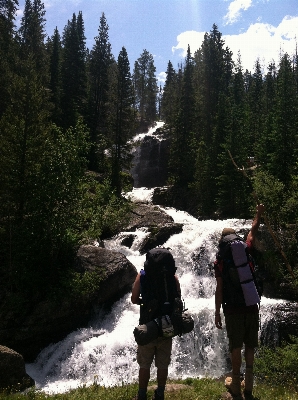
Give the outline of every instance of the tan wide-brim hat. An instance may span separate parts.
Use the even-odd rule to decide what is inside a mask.
[[[224,228],[222,232],[222,237],[232,234],[234,234],[237,232],[232,228]]]

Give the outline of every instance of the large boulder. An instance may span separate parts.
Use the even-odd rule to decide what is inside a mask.
[[[183,224],[174,223],[173,218],[160,209],[158,206],[142,203],[136,203],[133,210],[130,215],[129,222],[125,229],[130,232],[140,228],[148,228],[148,235],[140,245],[139,250],[140,254],[143,254],[155,247],[161,246],[173,235],[181,232],[183,228]],[[132,246],[135,236],[130,234],[122,240],[122,244],[128,247]]]
[[[86,326],[99,306],[107,302],[112,302],[130,290],[137,274],[136,269],[123,254],[94,246],[88,245],[81,247],[78,252],[75,268],[83,282],[89,273],[93,288],[87,290],[83,286],[81,292],[76,294],[69,290],[51,295],[43,301],[39,301],[23,314],[15,315],[10,312],[1,312],[0,343],[15,350],[24,356],[27,363],[33,361],[41,350],[48,345],[59,341],[76,329]]]
[[[158,226],[154,229],[151,228],[149,231],[150,233],[140,246],[139,250],[140,254],[144,254],[150,250],[156,247],[161,246],[173,235],[182,232],[183,226],[182,224],[174,223],[170,224],[166,224],[163,226]]]
[[[151,229],[157,226],[163,226],[169,224],[173,224],[174,222],[173,218],[167,214],[163,211],[157,206],[152,205],[140,202],[135,204],[133,210],[129,216],[129,221],[127,225],[124,229],[128,231],[134,231],[137,229],[145,227]]]
[[[35,383],[33,379],[26,373],[25,368],[25,363],[22,355],[11,349],[7,347],[0,345],[0,390],[7,390],[5,391],[14,390],[21,391],[34,385]]]
[[[76,270],[82,273],[94,272],[99,271],[104,274],[103,278],[96,290],[93,297],[93,303],[100,304],[118,299],[125,293],[131,290],[132,286],[137,274],[137,271],[133,264],[121,253],[89,245],[83,245],[79,250],[77,255]]]
[[[271,307],[271,316],[266,322],[263,326],[260,339],[262,344],[272,347],[279,346],[284,342],[291,342],[291,336],[298,336],[298,303],[294,302],[289,302],[285,303],[282,303]]]

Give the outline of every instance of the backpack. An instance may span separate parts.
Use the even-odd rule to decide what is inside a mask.
[[[164,248],[156,248],[147,252],[146,256],[146,260],[144,264],[144,270],[141,270],[141,275],[140,279],[141,287],[141,298],[142,298],[140,310],[140,324],[144,324],[164,315],[169,315],[173,314],[175,302],[180,298],[180,294],[178,293],[175,275],[176,271],[175,261],[170,251]]]
[[[262,288],[256,276],[256,271],[254,259],[252,257],[249,253],[247,245],[237,234],[230,234],[221,239],[219,246],[219,250],[217,254],[217,259],[223,261],[222,280],[223,278],[223,305],[238,307],[248,306],[252,305],[259,304],[262,293]]]
[[[140,318],[139,325],[133,331],[136,342],[140,345],[146,345],[158,337],[168,337],[180,336],[193,330],[194,326],[194,320],[184,307],[184,304],[178,291],[175,275],[176,270],[174,258],[168,250],[163,248],[156,248],[149,251],[146,255],[146,260],[144,264],[144,270],[141,270],[140,282],[141,284],[141,295]]]

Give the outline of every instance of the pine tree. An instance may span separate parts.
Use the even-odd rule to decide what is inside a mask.
[[[58,125],[62,126],[62,113],[61,104],[62,88],[61,65],[61,57],[62,47],[59,33],[57,28],[57,26],[51,39],[50,69],[50,80],[51,100],[53,104],[52,117],[53,121]]]
[[[147,126],[152,125],[156,118],[156,106],[158,89],[157,82],[155,74],[156,70],[154,63],[153,57],[147,50],[143,50],[143,52],[134,65],[133,77],[134,87],[136,98],[136,106],[139,114],[140,126]]]
[[[174,125],[176,117],[177,111],[177,105],[179,96],[178,89],[178,78],[176,73],[171,62],[169,60],[166,73],[166,79],[165,84],[163,89],[163,93],[161,103],[161,118],[169,125],[171,130]]]
[[[220,93],[223,91],[226,85],[225,78],[225,62],[224,64],[225,57],[224,42],[221,37],[222,35],[218,30],[216,25],[214,24],[210,33],[205,34],[201,49],[202,55],[202,74],[201,87],[202,93],[201,98],[203,102],[201,105],[205,119],[202,123],[203,138],[207,145],[212,147],[213,137],[214,120],[216,116],[216,110]]]
[[[256,159],[258,164],[263,166],[267,170],[272,170],[271,166],[273,162],[275,149],[274,142],[271,138],[275,136],[276,129],[275,122],[276,103],[277,79],[277,74],[276,67],[274,61],[268,65],[268,70],[264,78],[264,82],[263,95],[264,98],[263,103],[263,131],[260,133],[256,148]]]
[[[248,105],[248,118],[247,123],[248,129],[246,133],[246,139],[249,144],[249,151],[251,155],[254,155],[256,148],[257,143],[263,131],[263,122],[264,120],[263,109],[264,111],[263,102],[264,97],[263,92],[263,78],[260,64],[258,59],[255,64],[255,71],[251,77],[250,82],[249,89],[247,93]]]
[[[15,36],[15,19],[18,2],[17,0],[0,0],[0,94],[0,119],[3,114],[10,101],[9,102],[10,94],[10,83],[13,78],[13,68],[16,64],[16,52],[17,52]]]
[[[85,60],[86,56],[85,45],[85,40],[83,26],[82,14],[80,12],[78,19],[74,13],[72,19],[68,23],[63,32],[63,48],[62,73],[63,95],[62,102],[64,127],[75,126],[77,119],[85,113],[85,109],[87,96],[86,92],[87,82],[86,68]]]
[[[29,58],[34,61],[36,70],[44,85],[48,85],[48,61],[46,56],[45,39],[46,35],[45,30],[45,15],[44,4],[39,0],[26,0],[25,3],[24,13],[21,22],[19,32],[21,40],[21,56],[24,61]]]
[[[86,43],[85,30],[82,12],[80,11],[77,18],[77,29],[79,49],[78,52],[78,62],[77,60],[78,68],[78,78],[79,88],[78,95],[79,99],[78,104],[79,114],[85,117],[87,113],[87,74],[86,65],[88,52],[86,47]]]
[[[197,111],[196,124],[200,129],[196,134],[198,143],[203,143],[208,153],[204,157],[206,164],[204,169],[206,172],[204,176],[208,176],[209,184],[204,186],[206,190],[204,194],[204,203],[203,207],[207,212],[211,212],[215,207],[215,201],[217,193],[217,178],[221,175],[221,171],[218,167],[217,159],[222,150],[222,146],[227,130],[226,112],[227,110],[226,104],[230,102],[229,98],[233,67],[232,54],[228,48],[224,48],[224,42],[221,34],[218,30],[217,26],[214,24],[210,33],[206,33],[201,47],[195,54],[195,64],[194,68],[195,84],[195,95],[196,103],[195,107]],[[202,163],[197,159],[197,165],[202,167]],[[201,176],[197,170],[196,176]]]
[[[245,129],[246,106],[244,80],[240,54],[239,53],[233,76],[231,88],[229,95],[223,93],[219,103],[219,113],[222,113],[220,120],[224,127],[222,134],[221,148],[222,148],[217,161],[219,173],[216,180],[216,189],[217,187],[216,202],[217,206],[222,216],[229,217],[247,217],[249,209],[252,199],[250,193],[247,180],[236,170],[229,157],[228,151],[230,151],[237,163],[246,166],[246,161],[249,154],[248,151],[249,145],[246,140]]]
[[[287,186],[290,182],[294,170],[297,145],[297,102],[296,83],[294,77],[292,65],[290,58],[287,53],[280,59],[279,69],[277,77],[276,107],[275,118],[275,129],[271,136],[271,140],[273,141],[275,147],[270,172]]]
[[[114,58],[111,52],[111,45],[109,41],[109,28],[104,12],[100,19],[100,23],[98,31],[98,35],[95,39],[95,43],[91,52],[89,60],[90,93],[89,94],[89,124],[91,132],[91,142],[92,146],[90,156],[90,168],[96,170],[102,170],[104,166],[104,158],[103,153],[107,142],[107,129],[108,123],[107,119],[109,95],[109,70],[112,64],[114,64]]]
[[[110,122],[111,120],[111,143],[112,165],[112,177],[111,182],[112,186],[115,190],[117,195],[120,196],[125,184],[125,171],[126,175],[130,169],[131,159],[131,145],[129,141],[131,138],[134,131],[134,111],[133,106],[134,102],[132,81],[130,71],[130,65],[126,49],[123,47],[119,54],[117,64],[117,76],[115,88],[114,107],[111,103]]]
[[[36,183],[35,179],[43,152],[42,147],[46,140],[46,129],[45,120],[47,116],[47,97],[40,84],[40,77],[36,74],[35,59],[28,59],[20,76],[15,76],[11,84],[10,106],[6,110],[1,119],[0,124],[1,139],[0,144],[0,167],[1,171],[0,194],[0,219],[6,222],[3,227],[6,234],[11,233],[10,245],[14,242],[21,241],[20,234],[31,236],[30,227],[27,222],[31,212],[32,196]],[[4,246],[9,246],[5,237]],[[10,265],[15,264],[11,258]],[[15,255],[19,256],[17,250]]]
[[[171,179],[177,186],[188,186],[193,181],[195,165],[195,158],[194,154],[195,150],[195,144],[194,125],[195,117],[193,80],[193,60],[189,45],[188,47],[183,74],[182,90],[181,97],[179,101],[177,118],[175,125],[175,131],[172,139],[170,161],[170,171]]]
[[[157,99],[158,89],[156,75],[156,66],[155,68],[154,63],[153,56],[150,60],[148,67],[147,95],[147,96],[146,119],[151,122],[155,122],[155,121],[157,117]]]

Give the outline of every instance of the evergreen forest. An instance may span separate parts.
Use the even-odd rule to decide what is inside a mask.
[[[206,34],[200,48],[193,55],[189,47],[184,62],[176,68],[168,61],[164,88],[158,88],[153,56],[145,49],[131,67],[125,46],[115,58],[109,38],[109,27],[104,12],[101,16],[93,47],[87,49],[83,16],[81,12],[72,15],[61,33],[56,28],[51,37],[47,36],[44,3],[40,0],[27,0],[19,28],[15,27],[18,0],[0,0],[0,276],[8,291],[26,296],[38,295],[36,288],[52,288],[66,278],[77,247],[82,243],[110,236],[121,229],[131,205],[121,194],[132,187],[130,139],[138,132],[152,126],[157,119],[163,120],[170,138],[169,185],[186,192],[196,201],[198,215],[245,218],[251,218],[256,205],[251,194],[254,189],[265,206],[275,230],[287,225],[295,226],[298,218],[298,167],[297,163],[298,141],[298,56],[285,54],[262,70],[260,61],[256,59],[254,71],[242,70],[240,51],[236,57],[226,46],[216,25]],[[229,150],[240,167],[248,168],[247,159],[254,160],[255,169],[248,171],[249,179],[236,169],[228,155]],[[291,243],[293,255],[297,250],[295,234]]]

